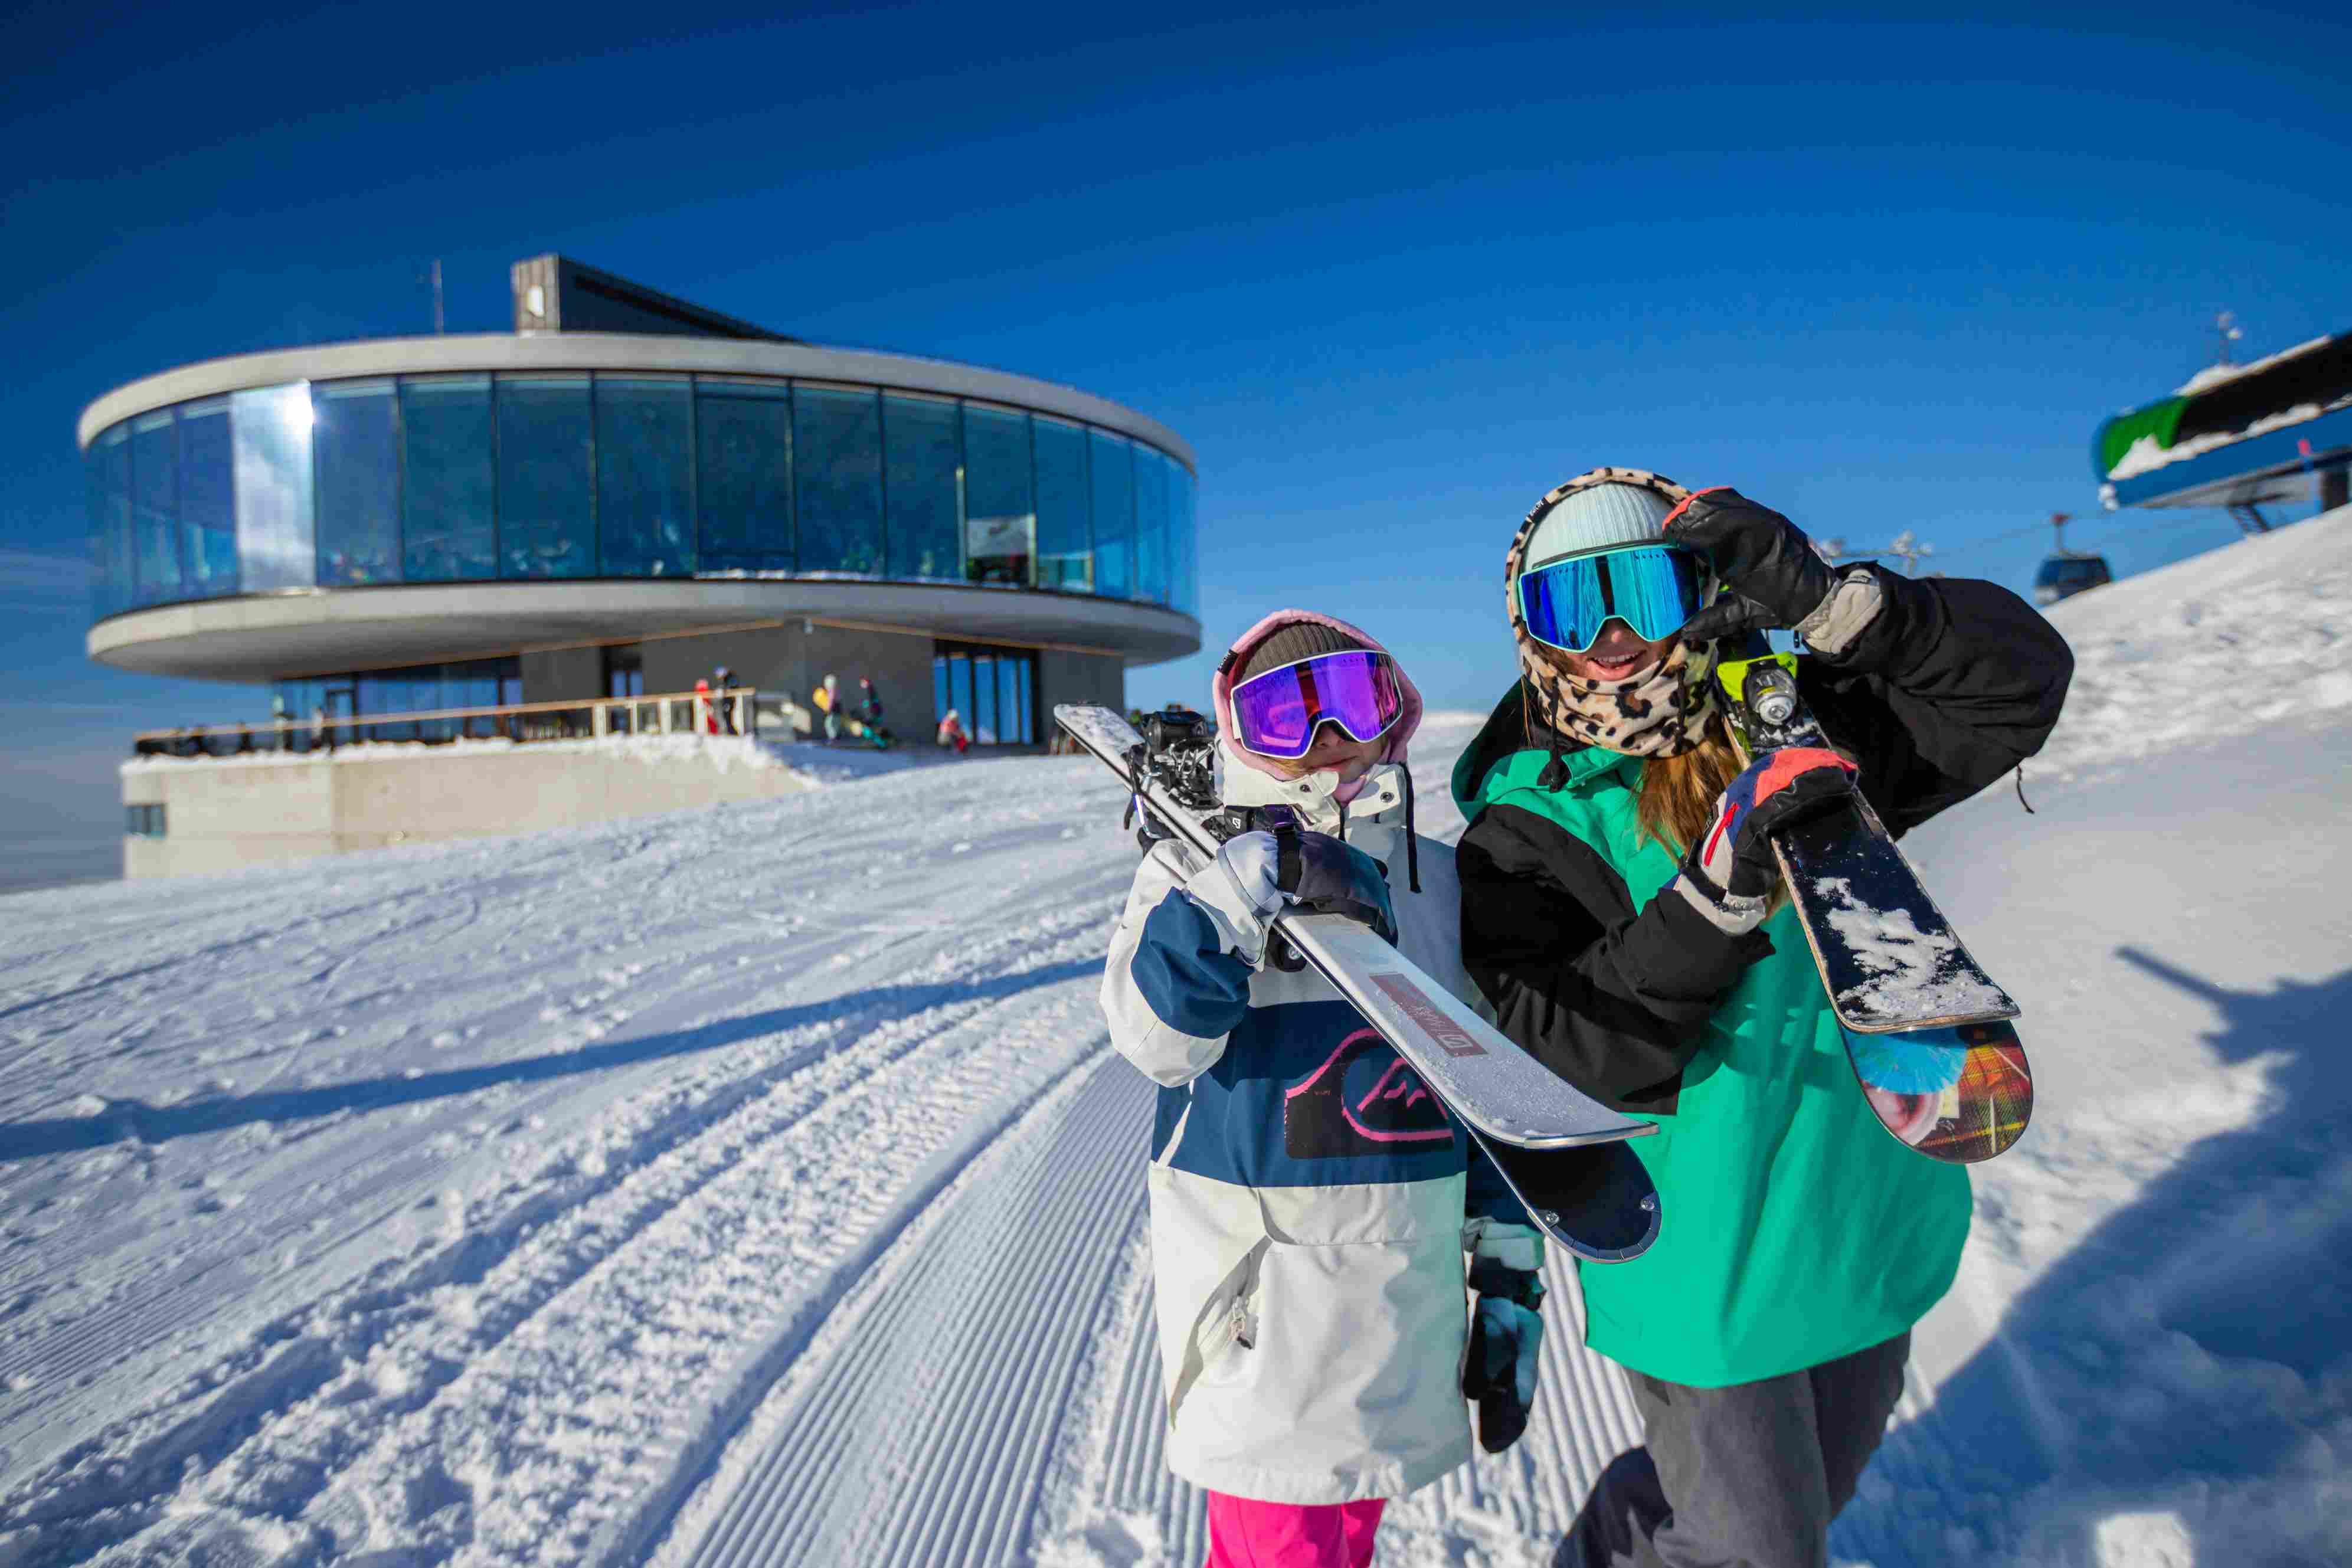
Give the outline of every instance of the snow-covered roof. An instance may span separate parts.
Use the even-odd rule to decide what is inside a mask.
[[[2322,336],[2296,345],[2260,360],[2240,365],[2219,364],[2200,371],[2176,390],[2176,395],[2190,395],[2257,372],[2322,346],[2332,340],[2330,336]]]

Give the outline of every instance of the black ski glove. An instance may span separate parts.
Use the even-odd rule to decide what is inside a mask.
[[[1535,1396],[1542,1323],[1539,1309],[1545,1293],[1538,1273],[1512,1269],[1491,1258],[1475,1258],[1467,1277],[1477,1296],[1462,1383],[1463,1395],[1476,1404],[1478,1440],[1487,1453],[1501,1453],[1523,1434]]]
[[[1661,525],[1665,542],[1703,553],[1729,593],[1696,612],[1682,630],[1685,642],[1695,644],[1757,631],[1796,626],[1821,606],[1837,582],[1836,572],[1814,551],[1807,537],[1785,517],[1740,495],[1735,488],[1721,486],[1696,492],[1680,503]]]

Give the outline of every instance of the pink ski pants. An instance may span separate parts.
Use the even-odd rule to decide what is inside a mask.
[[[1376,1531],[1385,1507],[1384,1498],[1332,1505],[1293,1505],[1246,1499],[1210,1490],[1206,1496],[1211,1543],[1203,1568],[1366,1568],[1371,1560]]]

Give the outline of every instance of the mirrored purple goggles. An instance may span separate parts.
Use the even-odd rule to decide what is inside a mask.
[[[1369,742],[1386,733],[1402,716],[1404,706],[1402,685],[1391,657],[1366,650],[1326,653],[1255,675],[1234,686],[1229,695],[1238,743],[1252,753],[1281,759],[1296,759],[1306,755],[1321,723],[1335,723],[1356,742]]]

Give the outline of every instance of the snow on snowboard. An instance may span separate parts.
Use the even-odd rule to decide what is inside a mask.
[[[1275,921],[1275,932],[1360,1013],[1467,1129],[1549,1236],[1580,1258],[1606,1263],[1637,1257],[1655,1239],[1661,1218],[1654,1185],[1624,1141],[1654,1133],[1654,1126],[1607,1110],[1549,1071],[1395,948],[1359,923],[1337,915],[1285,913]],[[1136,808],[1146,810],[1199,855],[1211,856],[1240,826],[1224,814],[1213,794],[1213,740],[1190,739],[1150,746],[1118,712],[1090,705],[1058,705],[1054,715],[1060,727],[1128,781]]]
[[[1948,1163],[1978,1163],[2013,1145],[2030,1120],[2033,1096],[2030,1066],[2012,1024],[2017,1004],[1975,963],[1868,802],[1857,792],[1850,801],[1794,822],[1772,835],[1776,856],[1841,1029],[1853,1071],[1874,1113],[1894,1136],[1923,1155]],[[1798,692],[1790,655],[1763,654],[1724,663],[1719,674],[1743,758],[1788,747],[1832,746]]]

